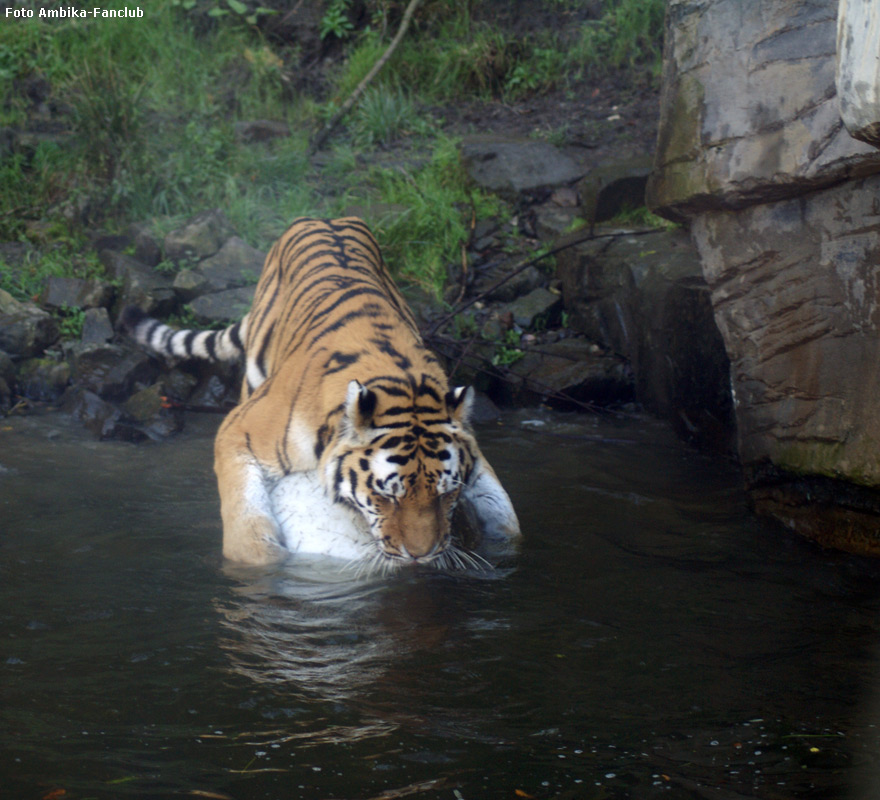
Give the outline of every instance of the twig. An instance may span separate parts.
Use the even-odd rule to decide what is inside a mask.
[[[346,114],[350,111],[366,88],[388,60],[402,39],[409,25],[414,12],[421,0],[410,0],[403,17],[397,33],[387,49],[338,110],[312,140],[309,147],[309,155],[313,154],[322,147],[332,132]]]

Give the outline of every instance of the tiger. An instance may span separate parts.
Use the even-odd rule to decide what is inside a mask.
[[[269,564],[289,557],[283,527],[271,500],[272,489],[288,475],[313,471],[330,501],[348,507],[365,525],[382,561],[393,567],[434,562],[452,547],[452,513],[460,506],[484,537],[509,540],[520,536],[520,525],[508,494],[477,445],[470,419],[474,398],[473,387],[450,387],[441,363],[424,343],[413,314],[391,276],[372,232],[360,218],[321,219],[297,218],[268,252],[250,310],[241,320],[220,331],[175,330],[132,305],[124,308],[119,323],[140,345],[167,357],[245,361],[239,404],[224,419],[215,438],[214,465],[220,496],[224,555],[229,560],[254,565]]]

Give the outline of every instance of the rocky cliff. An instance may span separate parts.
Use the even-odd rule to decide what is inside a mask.
[[[648,192],[649,204],[662,215],[688,222],[710,290],[713,311],[729,355],[741,460],[756,509],[823,543],[858,552],[880,554],[880,201],[880,151],[871,146],[877,129],[878,66],[876,45],[880,11],[874,4],[842,1],[839,30],[837,0],[772,0],[746,4],[737,0],[669,1],[658,153]]]

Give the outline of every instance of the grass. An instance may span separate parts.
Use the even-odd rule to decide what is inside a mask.
[[[265,249],[293,217],[303,214],[331,214],[354,202],[396,204],[406,211],[373,220],[394,271],[436,293],[442,289],[448,263],[459,260],[470,216],[505,215],[498,200],[468,189],[453,141],[443,137],[429,105],[469,98],[512,99],[564,84],[573,75],[617,66],[657,71],[664,0],[608,0],[600,19],[565,33],[570,47],[538,34],[516,39],[472,15],[478,3],[459,0],[424,0],[407,37],[346,122],[348,130],[335,139],[329,162],[313,168],[305,156],[308,136],[353,89],[387,46],[398,22],[386,0],[365,0],[373,24],[357,32],[347,24],[351,3],[332,0],[333,17],[322,20],[324,36],[346,51],[329,96],[320,102],[290,89],[300,65],[297,45],[284,46],[259,32],[258,23],[272,13],[254,0],[158,0],[143,7],[149,19],[5,20],[0,27],[0,126],[23,127],[34,114],[34,90],[48,86],[48,103],[69,132],[18,146],[12,155],[0,158],[0,241],[26,238],[29,220],[48,220],[53,243],[32,263],[14,271],[0,267],[0,285],[19,297],[31,297],[48,274],[100,274],[98,261],[85,263],[79,253],[81,223],[119,231],[130,221],[152,220],[163,231],[203,208],[222,207],[243,239]],[[263,118],[286,121],[294,134],[269,144],[243,145],[235,139],[234,120]],[[372,151],[402,142],[432,157],[424,167],[364,168]],[[108,0],[104,8],[135,7],[134,1]],[[577,8],[579,0],[545,0],[549,4]]]

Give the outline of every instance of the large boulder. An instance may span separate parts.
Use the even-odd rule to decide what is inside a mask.
[[[746,5],[739,0],[709,0],[697,4],[686,0],[670,0],[668,7],[660,122],[655,169],[647,188],[649,204],[662,214],[679,219],[710,209],[734,209],[795,196],[880,170],[880,152],[851,138],[842,123],[835,88],[835,56],[837,0],[770,0]]]
[[[847,131],[835,90],[838,0],[774,0],[746,5],[737,0],[669,0],[661,123],[655,171],[648,185],[649,204],[668,217],[689,220],[718,325],[730,360],[740,456],[755,509],[826,545],[880,555],[880,422],[878,362],[880,355],[880,227],[877,223],[880,153]],[[841,2],[841,14],[856,7],[877,16],[876,4]],[[853,39],[844,34],[842,58],[851,60]],[[863,67],[877,71],[876,47]],[[838,77],[848,93],[859,81]],[[864,99],[880,87],[860,88]]]

